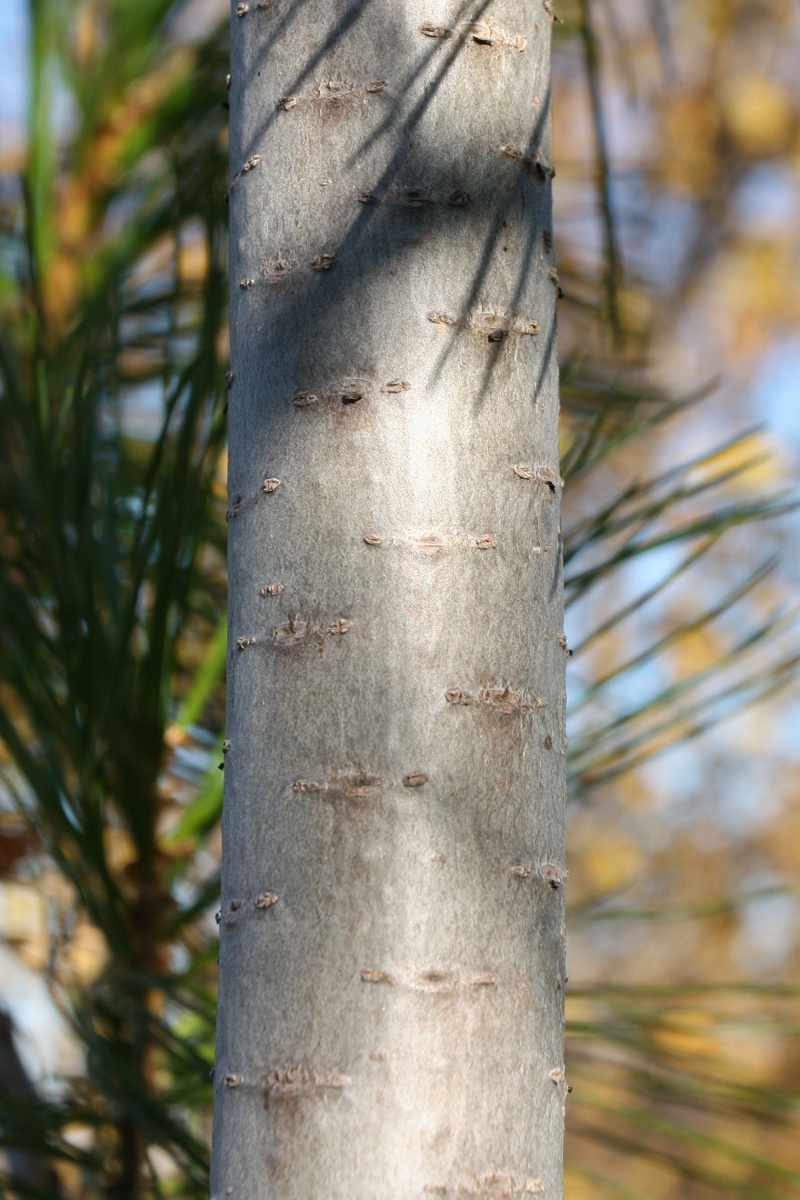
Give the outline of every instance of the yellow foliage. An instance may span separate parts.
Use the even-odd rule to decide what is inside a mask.
[[[672,188],[694,195],[703,195],[717,172],[717,142],[719,130],[719,113],[709,93],[699,91],[691,94],[674,94],[664,104],[661,135],[658,145],[658,171],[665,183]]]
[[[764,431],[755,431],[748,436],[708,457],[695,471],[700,479],[710,479],[735,471],[739,472],[730,480],[729,485],[741,493],[761,493],[764,488],[776,484],[776,476],[779,472],[777,449],[768,433]]]
[[[91,225],[92,213],[91,197],[81,178],[74,176],[66,176],[58,183],[58,195],[54,218],[59,243],[65,251],[86,251],[84,240]]]
[[[619,802],[630,808],[641,810],[649,808],[653,800],[653,790],[648,784],[645,773],[641,771],[632,771],[627,773],[615,782],[615,793]]]
[[[698,1060],[706,1060],[715,1059],[717,1052],[716,1032],[717,1022],[715,1015],[707,1009],[699,1008],[687,1008],[670,1012],[659,1027],[654,1030],[652,1036],[657,1047],[668,1054]]]
[[[699,630],[691,630],[684,634],[674,643],[670,655],[665,659],[673,680],[681,680],[698,671],[707,669],[724,654],[724,647],[713,630],[706,628]]]
[[[96,0],[85,0],[76,10],[73,20],[73,50],[77,64],[83,66],[88,64],[98,48],[101,16]]]
[[[108,948],[102,933],[94,926],[88,923],[83,923],[78,926],[65,952],[65,974],[71,977],[72,983],[86,988],[98,975],[108,960]]]
[[[641,846],[618,828],[594,826],[583,845],[576,848],[580,858],[580,876],[593,894],[611,892],[628,884],[642,869],[645,858]]]
[[[192,739],[185,729],[174,723],[166,727],[164,735],[164,741],[166,745],[172,748],[190,743]]]
[[[215,346],[215,350],[218,357],[222,363],[230,358],[230,336],[228,326],[226,322],[219,330],[217,336]]]
[[[583,1177],[570,1163],[568,1158],[565,1168],[565,1194],[572,1200],[597,1200],[598,1193],[597,1186],[593,1181]]]
[[[760,238],[733,247],[718,265],[714,282],[717,301],[728,313],[726,354],[730,361],[752,358],[758,354],[767,352],[776,334],[781,328],[794,327],[800,319],[800,282],[793,253],[783,241]]]
[[[58,253],[56,257],[50,261],[46,274],[42,277],[42,297],[47,320],[48,329],[63,333],[74,313],[80,290],[81,263],[73,253]]]
[[[746,1027],[726,1030],[724,1036],[718,1036],[716,1070],[720,1076],[740,1085],[745,1082],[751,1086],[768,1086],[778,1075],[785,1052],[785,1046],[780,1035],[776,1033],[774,1037],[768,1037]]]
[[[156,109],[180,80],[191,72],[194,62],[194,55],[187,47],[181,47],[176,49],[156,68],[130,85],[110,114],[108,120],[86,152],[82,166],[87,185],[94,194],[100,195],[114,184],[128,147],[128,138],[138,132],[140,126]]]
[[[666,1200],[676,1195],[675,1187],[678,1182],[678,1173],[669,1165],[652,1156],[633,1155],[624,1163],[623,1184],[642,1196],[647,1196],[649,1200]]]
[[[111,828],[106,826],[103,831],[103,835],[105,858],[110,870],[114,873],[121,873],[127,867],[136,862],[138,856],[135,845],[127,830],[120,828]]]
[[[0,884],[0,933],[5,940],[12,942],[23,942],[38,934],[43,933],[46,927],[46,915],[43,895],[37,886],[7,881]]]
[[[797,124],[797,117],[793,96],[781,83],[762,74],[753,74],[727,79],[721,91],[720,99],[726,130],[744,154],[753,157],[763,157],[776,154],[787,148],[791,141]]]
[[[212,492],[218,499],[227,500],[228,490],[228,481],[227,477],[228,459],[227,448],[225,448],[220,456],[212,482]]]
[[[108,119],[97,131],[73,173],[61,176],[52,215],[56,238],[55,248],[41,281],[49,338],[56,338],[65,332],[80,302],[84,270],[96,251],[101,235],[98,223],[103,216],[106,195],[116,184],[128,150],[129,140],[169,93],[192,70],[194,55],[187,47],[180,47],[173,50],[157,68],[131,85],[112,110]],[[92,5],[85,5],[80,9],[76,38],[76,52],[79,57],[90,54],[95,42],[92,28]],[[181,256],[179,267],[185,280],[201,279],[206,266],[202,249],[187,246]],[[174,256],[170,245],[164,259],[171,265]]]
[[[52,942],[48,933],[43,930],[34,933],[26,939],[15,944],[14,949],[21,962],[31,970],[39,972],[44,971],[50,963]]]
[[[207,241],[198,235],[181,243],[178,255],[178,268],[181,279],[185,283],[200,283],[205,279],[209,268],[209,255]]]

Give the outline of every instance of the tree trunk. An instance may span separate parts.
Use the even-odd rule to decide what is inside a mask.
[[[549,151],[549,5],[542,0],[426,0],[248,0],[233,15],[231,106],[230,646],[218,1035],[212,1196],[240,1200],[361,1200],[561,1194],[563,1103],[564,682],[555,338]]]

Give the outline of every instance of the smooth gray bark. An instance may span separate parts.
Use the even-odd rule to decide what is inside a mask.
[[[409,1200],[413,1197],[561,1195],[563,1106],[564,661],[549,142],[550,6],[538,0],[460,4],[431,0],[250,0],[233,15],[231,107],[230,641],[219,1006],[212,1196],[237,1200]]]

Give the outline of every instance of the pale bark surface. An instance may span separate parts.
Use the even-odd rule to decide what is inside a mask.
[[[361,1200],[562,1194],[563,1057],[564,696],[555,340],[548,121],[550,18],[542,0],[458,4],[431,0],[251,0],[233,17],[231,105],[232,375],[230,393],[230,639],[219,1017],[212,1196],[245,1200]]]

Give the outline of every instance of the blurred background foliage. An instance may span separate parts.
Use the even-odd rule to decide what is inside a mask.
[[[797,857],[800,840],[797,661],[795,517],[787,493],[800,455],[800,271],[800,14],[792,0],[563,0],[555,6],[554,126],[563,406],[564,535],[570,657],[570,893],[567,1196],[700,1200],[797,1195],[800,1098]],[[14,87],[0,92],[0,405],[4,447],[0,471],[0,987],[0,1195],[120,1200],[205,1195],[213,1037],[225,646],[226,148],[226,7],[221,0],[15,0],[4,8]]]

